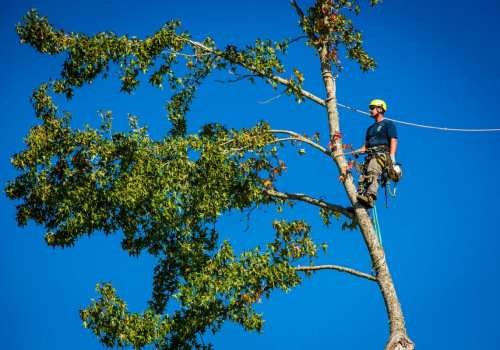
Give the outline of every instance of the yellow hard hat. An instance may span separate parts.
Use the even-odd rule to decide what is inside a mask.
[[[385,102],[382,100],[377,99],[372,101],[369,106],[373,106],[382,107],[385,113],[387,111],[387,107]]]

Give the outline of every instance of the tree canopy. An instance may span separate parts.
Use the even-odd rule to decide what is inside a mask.
[[[287,220],[278,214],[286,207],[300,201],[317,207],[327,227],[332,217],[345,220],[344,227],[359,228],[363,234],[376,271],[376,277],[341,267],[332,267],[379,283],[388,309],[391,335],[387,348],[411,347],[393,285],[366,210],[356,202],[350,162],[342,155],[347,146],[343,144],[335,98],[335,76],[342,71],[339,55],[355,61],[364,72],[376,68],[376,63],[363,48],[361,31],[355,29],[350,16],[360,13],[359,1],[319,0],[305,14],[294,1],[306,44],[318,54],[326,95],[325,100],[303,90],[304,74],[292,67],[293,77],[286,79],[280,75],[286,71],[282,59],[294,38],[275,42],[261,38],[242,49],[231,45],[220,49],[209,36],[199,43],[173,19],[151,36],[142,39],[105,32],[90,36],[54,28],[45,17],[32,8],[16,28],[21,40],[40,52],[65,57],[59,78],[43,83],[33,93],[30,99],[40,124],[32,126],[25,140],[26,148],[15,155],[12,162],[21,175],[7,184],[6,195],[17,202],[17,223],[24,227],[30,220],[44,227],[46,244],[53,247],[71,247],[82,236],[104,231],[105,235],[123,233],[122,248],[134,257],[148,253],[157,258],[151,299],[143,312],[131,313],[110,283],[104,282],[96,287],[100,297],[79,313],[83,322],[105,346],[142,348],[151,344],[157,348],[207,349],[211,346],[200,341],[200,335],[210,331],[216,333],[225,322],[232,322],[250,331],[262,331],[263,318],[252,306],[276,290],[287,291],[299,285],[304,276],[311,277],[319,249],[327,250],[326,243],[316,242],[305,219]],[[262,80],[275,89],[279,86],[297,102],[310,100],[326,108],[329,117],[330,149],[322,147],[317,136],[309,137],[292,131],[272,129],[269,121],[263,121],[251,128],[233,129],[221,124],[205,124],[196,134],[188,133],[189,110],[199,86],[217,71],[230,71],[234,80]],[[121,83],[121,92],[130,94],[146,82],[155,88],[170,89],[172,93],[165,106],[171,127],[160,140],[152,139],[136,117],[129,115],[129,131],[114,131],[111,111],[101,111],[102,124],[98,127],[73,125],[71,112],[58,110],[53,95],[63,95],[69,100],[83,87],[115,71]],[[286,165],[279,155],[281,148],[303,143],[332,156],[353,207],[344,207],[302,194],[281,193],[275,181],[286,172]],[[233,213],[265,208],[277,211],[271,219],[274,236],[265,246],[250,247],[240,253],[216,230],[219,217]],[[371,7],[380,1],[370,0]]]

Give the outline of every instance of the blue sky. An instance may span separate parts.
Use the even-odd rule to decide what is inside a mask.
[[[403,164],[404,175],[396,199],[389,198],[389,210],[378,200],[378,210],[386,257],[404,313],[409,336],[420,349],[468,349],[497,347],[496,333],[500,325],[500,258],[497,251],[500,241],[500,190],[496,180],[499,172],[500,132],[468,133],[430,130],[398,124],[399,147],[396,159]],[[354,23],[364,32],[365,48],[379,63],[379,69],[364,75],[350,62],[336,82],[338,102],[364,111],[373,98],[382,98],[388,103],[387,117],[418,124],[467,129],[500,128],[497,111],[499,99],[500,5],[497,1],[388,1],[371,9],[365,9]],[[221,47],[231,43],[241,46],[266,37],[276,41],[301,35],[295,12],[288,0],[240,2],[225,1],[100,1],[74,2],[50,0],[3,0],[0,4],[0,30],[2,34],[0,98],[2,102],[2,127],[0,162],[2,184],[16,175],[8,159],[23,148],[23,138],[36,121],[29,100],[30,92],[41,83],[58,76],[61,58],[43,56],[20,44],[13,27],[32,6],[48,17],[51,23],[66,30],[91,34],[107,30],[143,37],[154,32],[171,18],[179,18],[197,41],[209,34]],[[112,281],[133,312],[143,310],[150,295],[154,259],[145,256],[135,260],[120,249],[120,235],[106,238],[99,234],[81,240],[73,249],[50,249],[43,243],[44,230],[32,224],[21,230],[14,221],[14,204],[2,195],[0,202],[3,228],[0,238],[0,276],[2,288],[0,303],[0,349],[102,349],[95,338],[82,325],[77,312],[96,296],[95,285],[101,281]],[[249,334],[229,324],[216,336],[205,336],[218,349],[290,348],[337,349],[382,349],[388,338],[387,317],[380,293],[375,283],[332,271],[323,271],[288,294],[278,293],[258,306],[266,321],[263,335]],[[202,123],[218,121],[235,128],[250,127],[265,118],[273,128],[309,133],[320,132],[322,145],[328,145],[326,112],[311,101],[298,105],[286,96],[263,104],[279,93],[262,84],[220,84],[209,78],[191,109],[189,127],[193,133]],[[126,113],[136,114],[142,122],[151,125],[151,135],[158,138],[169,129],[163,106],[169,93],[140,88],[131,96],[120,95],[116,79],[109,78],[79,90],[70,104],[60,99],[62,107],[72,112],[76,123],[98,123],[97,110],[113,110],[117,128],[126,126]],[[296,150],[283,153],[289,170],[277,186],[281,191],[302,192],[340,205],[349,205],[333,162],[323,154],[309,148],[304,156],[296,158]],[[288,215],[293,218],[307,217],[319,242],[326,241],[330,247],[328,256],[319,259],[318,264],[337,264],[370,273],[370,261],[360,233],[340,230],[340,225],[324,228],[313,209],[300,206]],[[252,248],[272,236],[269,223],[279,216],[271,212],[254,214],[250,221],[250,230],[243,234],[246,224],[231,216],[218,227],[238,248]],[[292,74],[292,66],[305,73],[305,89],[324,98],[317,56],[300,41],[290,48],[285,76]],[[340,108],[343,140],[359,148],[371,119],[360,114]],[[304,9],[314,1],[297,1]]]

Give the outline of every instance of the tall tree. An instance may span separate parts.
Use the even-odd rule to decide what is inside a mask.
[[[358,203],[350,163],[345,158],[336,100],[335,78],[342,70],[338,56],[344,53],[364,71],[376,68],[376,63],[363,49],[361,32],[355,29],[348,15],[360,13],[359,0],[319,0],[305,12],[293,1],[307,45],[318,54],[326,95],[325,100],[303,89],[304,74],[294,68],[294,78],[285,79],[282,58],[292,40],[277,41],[259,40],[243,49],[232,46],[220,49],[209,36],[199,43],[182,30],[178,21],[170,21],[154,34],[143,39],[104,32],[92,36],[57,30],[35,10],[31,10],[16,28],[21,40],[42,53],[53,55],[66,54],[60,78],[41,85],[33,92],[31,100],[40,124],[32,127],[26,139],[26,148],[14,156],[13,164],[21,175],[8,183],[5,191],[10,198],[18,200],[17,221],[21,227],[31,220],[46,227],[45,241],[50,247],[71,247],[79,237],[101,231],[107,234],[123,232],[122,248],[134,257],[148,252],[157,258],[152,295],[148,308],[141,313],[130,313],[110,282],[97,286],[100,297],[79,313],[84,323],[106,346],[140,348],[151,344],[159,348],[208,349],[198,336],[208,331],[216,332],[228,320],[250,331],[262,331],[263,317],[255,312],[253,304],[277,289],[288,290],[299,285],[303,275],[311,277],[314,270],[335,269],[374,281],[379,285],[388,312],[390,336],[385,349],[414,349],[407,335],[402,312],[383,252],[366,209]],[[239,79],[261,79],[274,88],[280,86],[299,103],[307,99],[325,107],[328,117],[330,148],[323,148],[315,137],[310,138],[290,130],[273,130],[266,121],[252,128],[236,130],[217,124],[205,124],[197,134],[188,134],[187,115],[197,89],[210,74],[220,70],[229,70]],[[255,208],[274,208],[278,211],[297,202],[316,206],[327,227],[332,217],[345,217],[347,226],[359,228],[364,237],[376,276],[337,266],[313,266],[319,247],[313,239],[310,226],[303,220],[288,221],[277,217],[272,223],[276,236],[262,249],[258,247],[237,254],[227,240],[220,239],[216,226],[219,216]],[[171,87],[173,94],[165,105],[172,128],[161,140],[150,139],[147,127],[140,127],[137,118],[130,117],[130,132],[113,131],[111,112],[101,112],[102,125],[98,128],[75,129],[70,112],[60,112],[50,96],[60,93],[71,99],[77,89],[108,73],[114,67],[118,67],[122,92],[132,93],[145,78],[155,88]],[[299,141],[330,156],[335,163],[352,207],[343,207],[303,194],[280,192],[275,181],[287,169],[277,150]],[[380,0],[369,0],[371,7]]]

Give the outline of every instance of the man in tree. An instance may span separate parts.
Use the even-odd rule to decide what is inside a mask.
[[[377,198],[377,193],[379,185],[380,177],[383,173],[387,162],[387,154],[389,153],[392,163],[395,164],[395,155],[397,147],[397,132],[395,124],[391,121],[383,118],[387,109],[386,104],[383,100],[373,100],[369,106],[371,117],[375,119],[375,123],[367,129],[365,143],[362,148],[357,151],[357,153],[368,153],[363,168],[363,172],[358,181],[358,201],[368,208],[373,208],[374,202]]]

